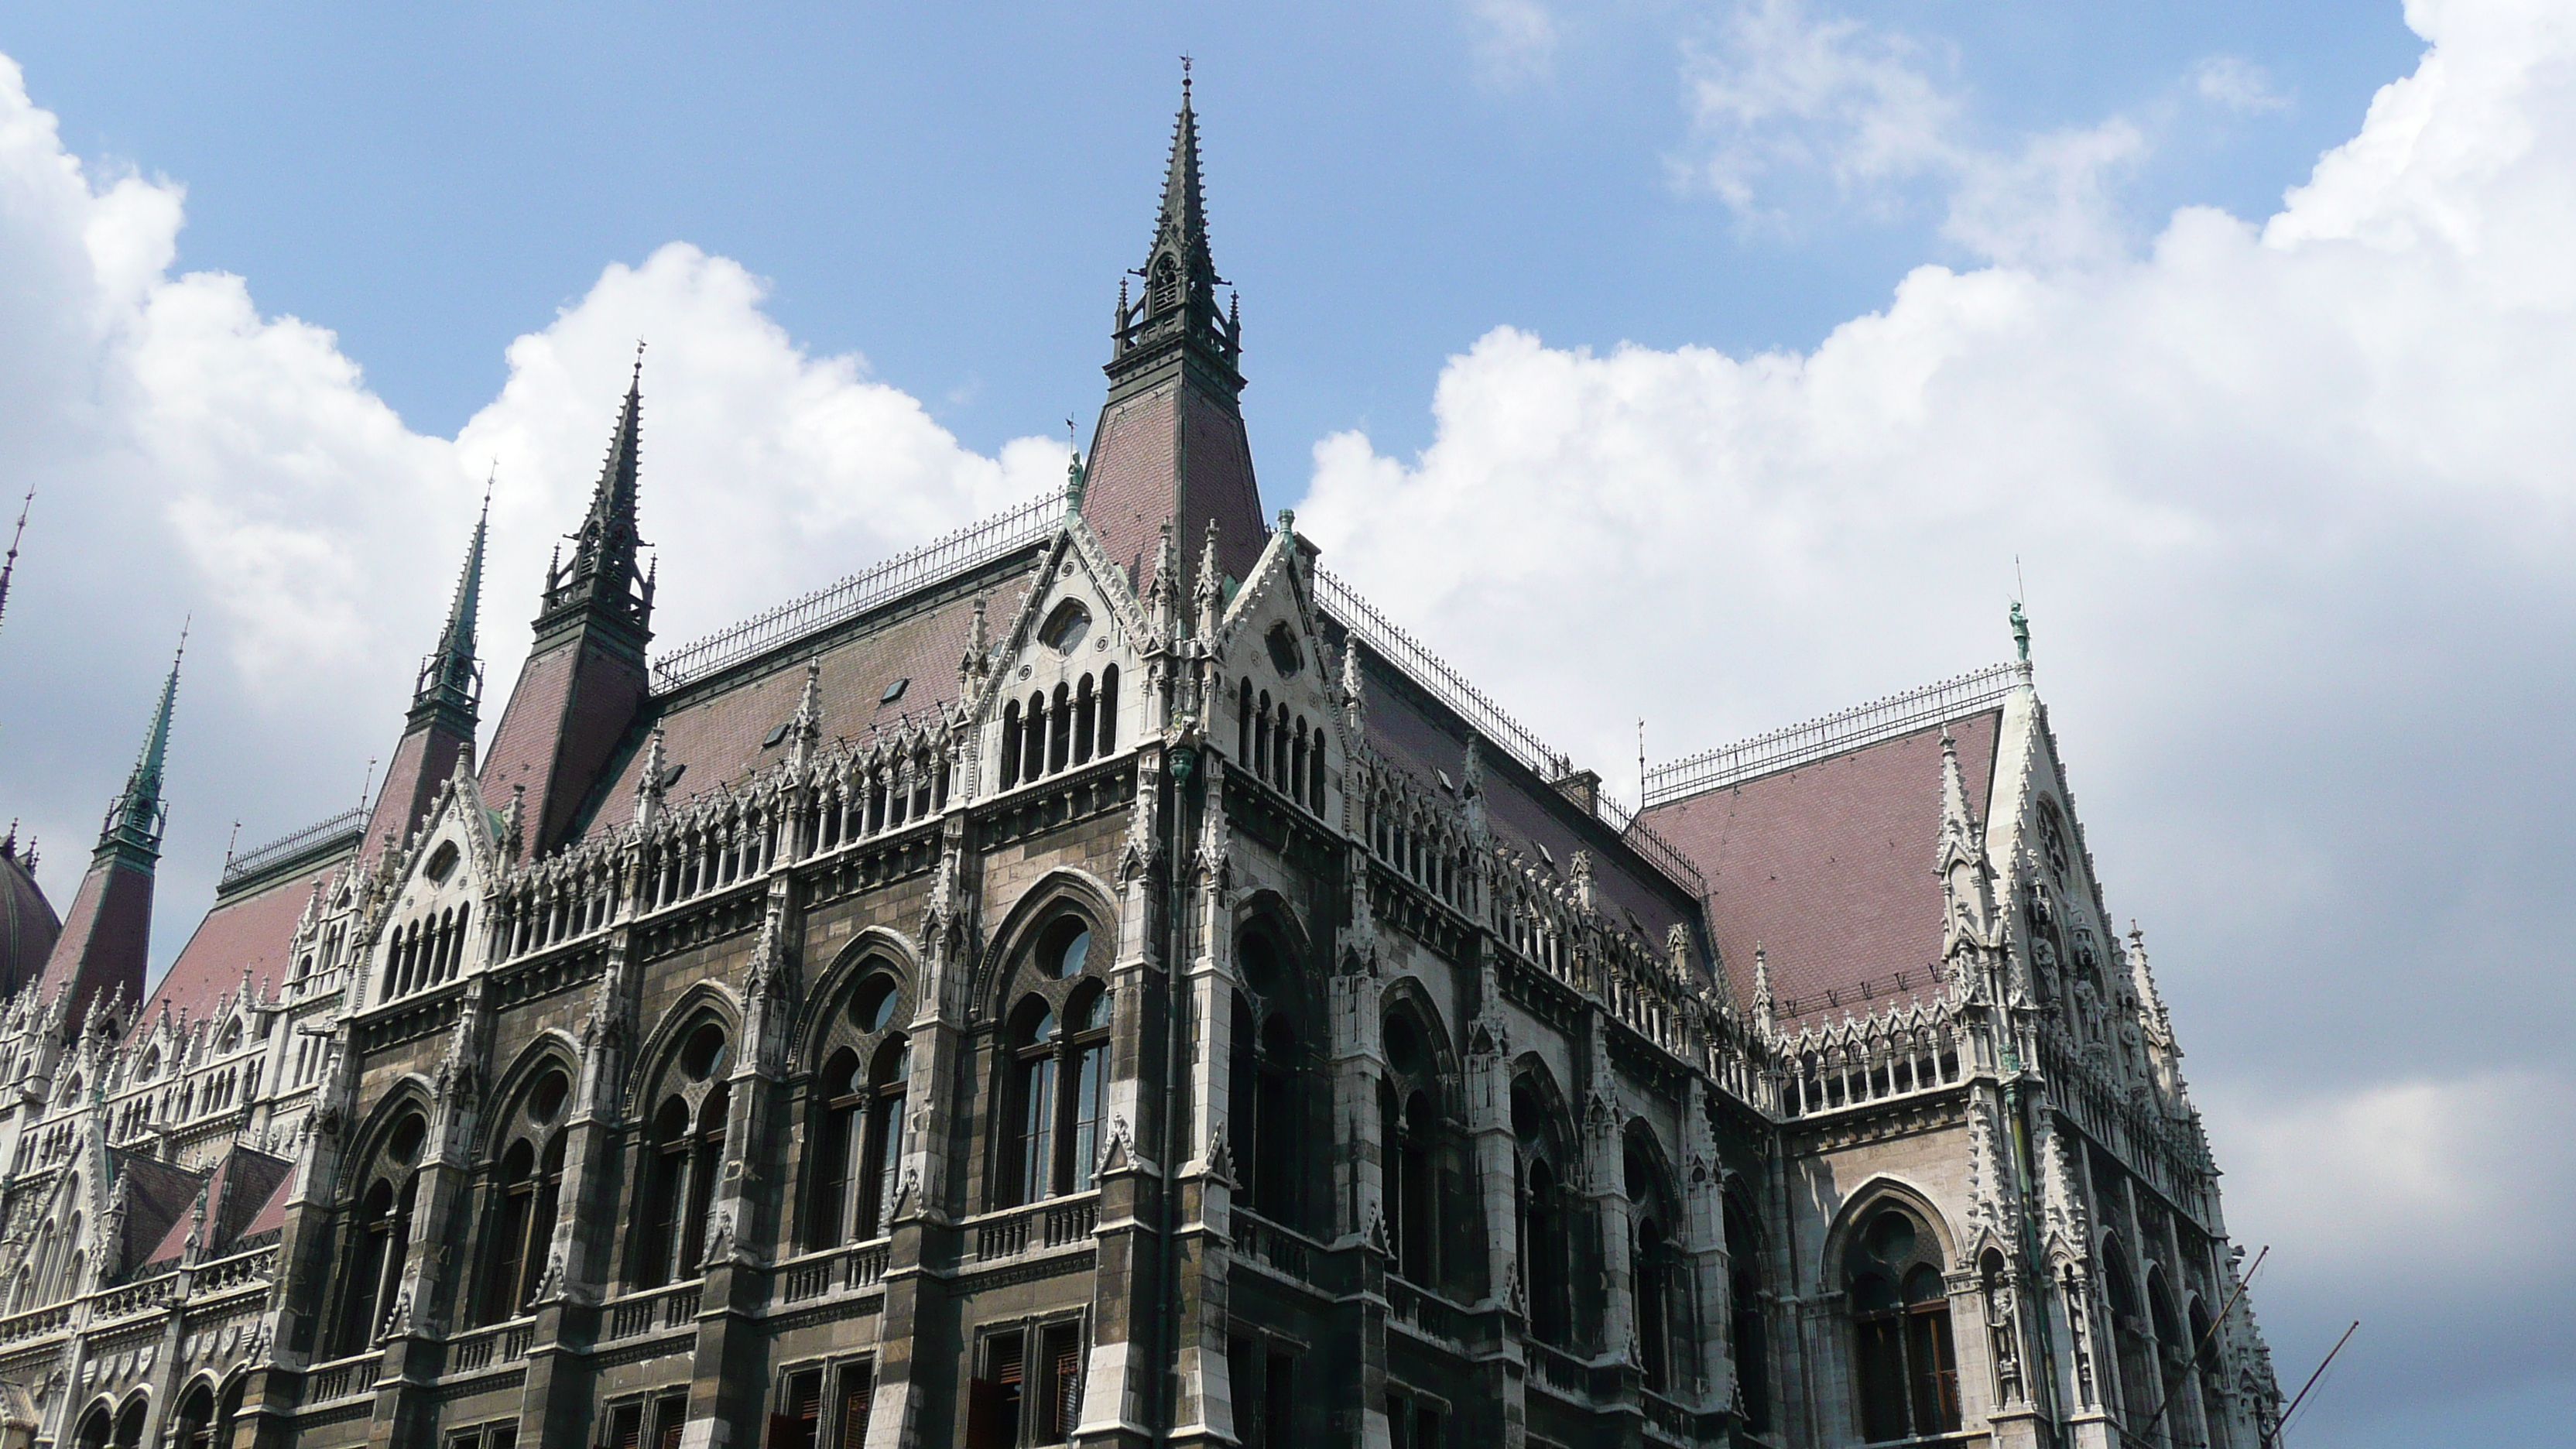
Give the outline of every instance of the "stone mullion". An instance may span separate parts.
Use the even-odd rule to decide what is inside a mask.
[[[1176,867],[1167,844],[1165,751],[1150,741],[1137,755],[1137,788],[1121,874],[1118,959],[1112,970],[1113,1024],[1104,1115],[1111,1124],[1104,1143],[1091,1314],[1092,1340],[1075,1443],[1086,1448],[1145,1445],[1157,1437],[1149,1416],[1160,1401],[1156,1314],[1164,1292],[1161,1223],[1166,1169],[1144,1149],[1162,1140],[1163,1096],[1171,1075],[1165,1046],[1172,1003],[1169,965],[1161,936],[1166,912],[1160,897]]]

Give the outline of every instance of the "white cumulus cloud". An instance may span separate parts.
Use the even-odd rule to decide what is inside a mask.
[[[647,340],[642,528],[667,556],[656,622],[666,645],[679,643],[1058,482],[1062,444],[1027,438],[988,458],[963,447],[908,394],[870,378],[863,358],[807,354],[763,312],[764,284],[736,263],[675,242],[634,265],[614,264],[548,325],[508,343],[508,382],[453,440],[410,432],[324,327],[261,312],[244,278],[174,269],[185,193],[163,178],[95,174],[62,147],[53,115],[32,103],[17,65],[0,56],[0,309],[0,475],[38,490],[0,648],[0,795],[50,847],[44,881],[67,901],[102,806],[124,775],[158,672],[192,607],[196,632],[181,692],[158,955],[182,943],[237,815],[248,845],[355,800],[366,760],[392,745],[417,659],[434,641],[487,477],[495,478],[482,645],[490,674],[485,714],[495,718],[518,665],[548,548],[577,523],[595,482],[638,338]]]
[[[1810,351],[1735,356],[1703,348],[1568,350],[1504,326],[1450,361],[1437,384],[1434,441],[1415,457],[1386,457],[1357,433],[1324,440],[1301,519],[1332,566],[1435,642],[1557,744],[1598,766],[1633,757],[1636,717],[1665,759],[2005,654],[2004,602],[2027,575],[2040,675],[2117,912],[2143,917],[2188,1047],[2221,1123],[2239,1234],[2281,1244],[2263,1311],[2289,1361],[2367,1305],[2391,1317],[2337,1395],[2349,1423],[2476,1385],[2566,1383],[2526,1347],[2533,1318],[2576,1286],[2570,1254],[2510,1254],[2576,1171],[2576,1146],[2530,1126],[2562,1117],[2576,1086],[2556,1025],[2576,1003],[2564,969],[2576,780],[2562,743],[2576,696],[2576,473],[2576,268],[2576,18],[2538,0],[2418,3],[2408,13],[2430,49],[2268,220],[2184,208],[2143,249],[2104,243],[2090,189],[2144,144],[2114,123],[1962,160],[1923,47],[1767,0],[1685,63],[1709,184],[1732,204],[1758,209],[1775,171],[1819,164],[1850,184],[1936,176],[1988,267],[1925,267]]]

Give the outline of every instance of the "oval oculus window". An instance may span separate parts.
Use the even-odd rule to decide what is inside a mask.
[[[1273,625],[1265,640],[1268,653],[1280,675],[1287,678],[1294,675],[1303,667],[1302,649],[1294,632],[1285,621]]]
[[[1070,653],[1082,642],[1091,624],[1091,614],[1079,600],[1068,599],[1061,602],[1047,618],[1039,633],[1040,642],[1060,653]]]

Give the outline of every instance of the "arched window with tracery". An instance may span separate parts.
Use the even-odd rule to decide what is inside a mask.
[[[1537,1082],[1525,1074],[1513,1082],[1510,1107],[1517,1148],[1516,1255],[1522,1270],[1529,1334],[1538,1341],[1562,1348],[1573,1346],[1572,1306],[1569,1293],[1571,1225],[1570,1204],[1564,1185],[1567,1134]]]
[[[1444,1085],[1429,1032],[1410,1006],[1389,1012],[1382,1027],[1388,1074],[1381,1087],[1382,1177],[1385,1216],[1392,1256],[1388,1269],[1418,1286],[1444,1288],[1446,1257],[1442,1226],[1449,1221],[1448,1180],[1456,1169],[1454,1145],[1447,1130]]]
[[[1730,1266],[1729,1301],[1733,1359],[1746,1430],[1767,1434],[1772,1428],[1772,1390],[1766,1322],[1764,1252],[1756,1217],[1740,1192],[1729,1191],[1722,1199],[1724,1230]]]
[[[1697,1381],[1695,1309],[1684,1265],[1688,1261],[1679,1238],[1679,1202],[1641,1124],[1632,1125],[1623,1149],[1623,1172],[1628,1203],[1631,1292],[1641,1367],[1647,1390],[1668,1394]]]
[[[729,1039],[723,1025],[707,1020],[689,1030],[673,1060],[663,1098],[654,1111],[643,1147],[644,1161],[629,1279],[638,1288],[656,1287],[702,1271],[716,1180],[723,1164],[730,1091],[722,1075],[729,1061]]]
[[[909,1040],[900,1029],[904,994],[892,964],[880,961],[862,970],[860,983],[850,997],[845,1021],[833,1027],[846,1043],[833,1051],[817,1083],[815,1143],[805,1221],[806,1246],[819,1249],[881,1237],[890,1229],[901,1153],[910,1070]]]
[[[328,1352],[335,1357],[365,1350],[391,1314],[399,1292],[405,1258],[411,1238],[418,1161],[426,1135],[426,1120],[417,1112],[409,1112],[395,1123],[365,1170],[356,1177],[359,1187],[341,1239],[338,1313]]]
[[[1869,1211],[1843,1253],[1844,1285],[1855,1344],[1855,1381],[1862,1438],[1872,1443],[1956,1431],[1960,1425],[1956,1364],[1940,1247],[1927,1226],[1909,1209],[1890,1202]]]
[[[473,1322],[490,1324],[518,1316],[533,1302],[545,1275],[559,1211],[565,1147],[562,1125],[571,1085],[567,1068],[551,1064],[535,1075],[495,1138],[504,1145],[487,1190],[485,1272],[480,1281]]]
[[[1101,979],[1091,923],[1082,916],[1067,911],[1043,926],[1022,965],[1020,998],[1003,1022],[997,1148],[992,1186],[995,1206],[1009,1206],[1092,1189],[1097,1168],[1108,1082],[1108,1045],[1113,1017],[1112,998]]]

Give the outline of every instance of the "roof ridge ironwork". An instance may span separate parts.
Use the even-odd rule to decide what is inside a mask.
[[[2031,680],[2028,664],[2007,661],[1650,768],[1644,776],[1643,804],[1646,809],[1832,755],[1865,747],[1994,705]]]
[[[955,576],[1049,536],[1062,521],[1067,490],[1059,485],[1028,501],[985,518],[672,651],[652,663],[655,688],[667,692],[708,677],[728,667],[847,620],[880,603]]]

